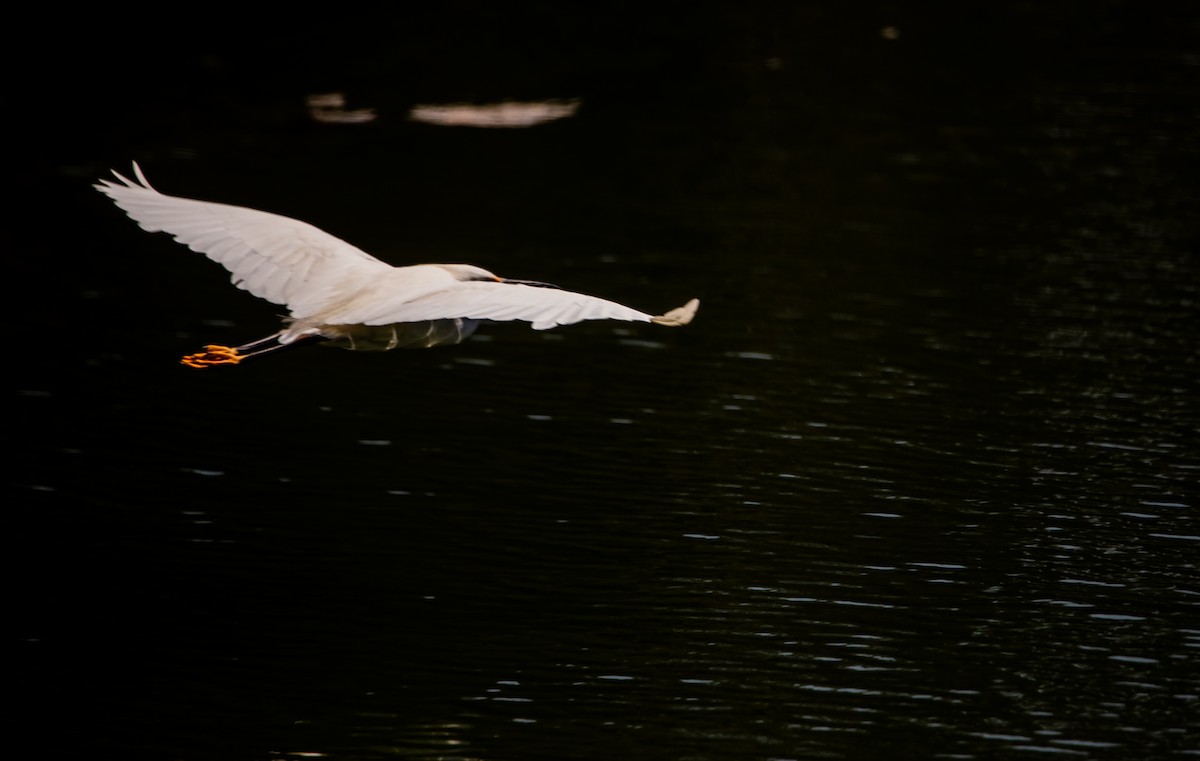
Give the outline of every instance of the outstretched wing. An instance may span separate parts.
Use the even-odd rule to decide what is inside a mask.
[[[273,303],[287,306],[294,317],[309,316],[355,292],[392,267],[355,247],[307,223],[276,214],[243,207],[170,196],[160,193],[149,184],[137,163],[133,164],[136,182],[113,171],[118,181],[100,180],[95,186],[148,232],[168,232],[177,241],[221,264],[231,273],[234,285]]]
[[[380,309],[365,320],[366,324],[382,324],[456,318],[503,321],[520,320],[532,323],[532,328],[540,330],[587,320],[613,320],[651,322],[667,325],[683,325],[690,321],[698,303],[694,300],[686,305],[660,316],[651,315],[611,301],[566,290],[483,280],[458,282],[451,287],[402,302],[397,301]]]

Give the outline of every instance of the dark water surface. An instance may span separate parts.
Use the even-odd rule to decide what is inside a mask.
[[[809,4],[512,14],[464,3],[388,21],[362,16],[227,26],[219,15],[127,45],[103,35],[121,20],[76,21],[58,42],[75,75],[19,89],[28,120],[15,150],[23,191],[8,225],[19,264],[11,281],[9,461],[13,468],[16,758],[214,760],[325,759],[1168,759],[1200,756],[1200,460],[1197,343],[1200,312],[1200,25],[1187,6],[1079,2],[973,11]],[[686,329],[592,323],[542,333],[494,324],[460,347],[383,355],[312,349],[237,368],[192,372],[176,360],[205,343],[238,343],[274,331],[277,309],[232,288],[221,268],[124,218],[89,183],[136,158],[161,191],[258,207],[308,220],[394,264],[460,260],[661,311],[699,295],[700,316]],[[577,116],[530,129],[444,128],[407,121],[413,103],[579,97]],[[304,113],[304,95],[336,89],[378,116],[369,124],[316,124]]]

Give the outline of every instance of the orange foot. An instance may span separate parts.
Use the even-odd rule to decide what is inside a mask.
[[[195,368],[203,368],[218,365],[235,365],[241,362],[244,356],[239,354],[235,348],[218,345],[205,345],[205,351],[184,356],[181,360],[182,364]]]

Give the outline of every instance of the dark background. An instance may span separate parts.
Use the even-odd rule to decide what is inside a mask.
[[[114,8],[38,9],[10,27],[5,104],[9,151],[9,424],[16,757],[121,759],[1006,758],[1046,752],[1085,758],[1184,758],[1197,749],[1197,386],[1200,16],[1190,4],[1107,2],[945,4],[810,2],[497,6],[475,3],[258,15],[240,7],[186,7],[133,16]],[[588,323],[543,333],[495,324],[458,348],[381,354],[307,349],[248,366],[195,373],[176,361],[205,343],[240,343],[276,330],[278,309],[232,288],[221,268],[161,236],[142,232],[90,184],[136,159],[161,192],[262,208],[309,221],[393,264],[460,260],[661,311],[699,295],[701,313],[686,329]],[[579,98],[577,116],[530,129],[442,128],[407,120],[415,104]],[[309,118],[305,96],[333,90],[378,115],[370,124],[321,124]]]

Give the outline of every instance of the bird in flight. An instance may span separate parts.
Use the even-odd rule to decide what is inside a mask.
[[[250,208],[165,195],[152,187],[135,161],[134,181],[114,171],[115,180],[101,179],[95,186],[148,232],[163,232],[226,268],[235,286],[289,310],[282,331],[238,347],[207,345],[203,351],[184,356],[181,363],[196,368],[235,364],[288,348],[313,343],[325,343],[353,350],[385,351],[396,348],[420,348],[459,343],[472,334],[480,321],[527,321],[535,331],[587,320],[611,319],[680,327],[692,321],[699,304],[697,299],[656,316],[614,302],[534,281],[508,279],[470,264],[426,264],[394,267],[306,222]]]

